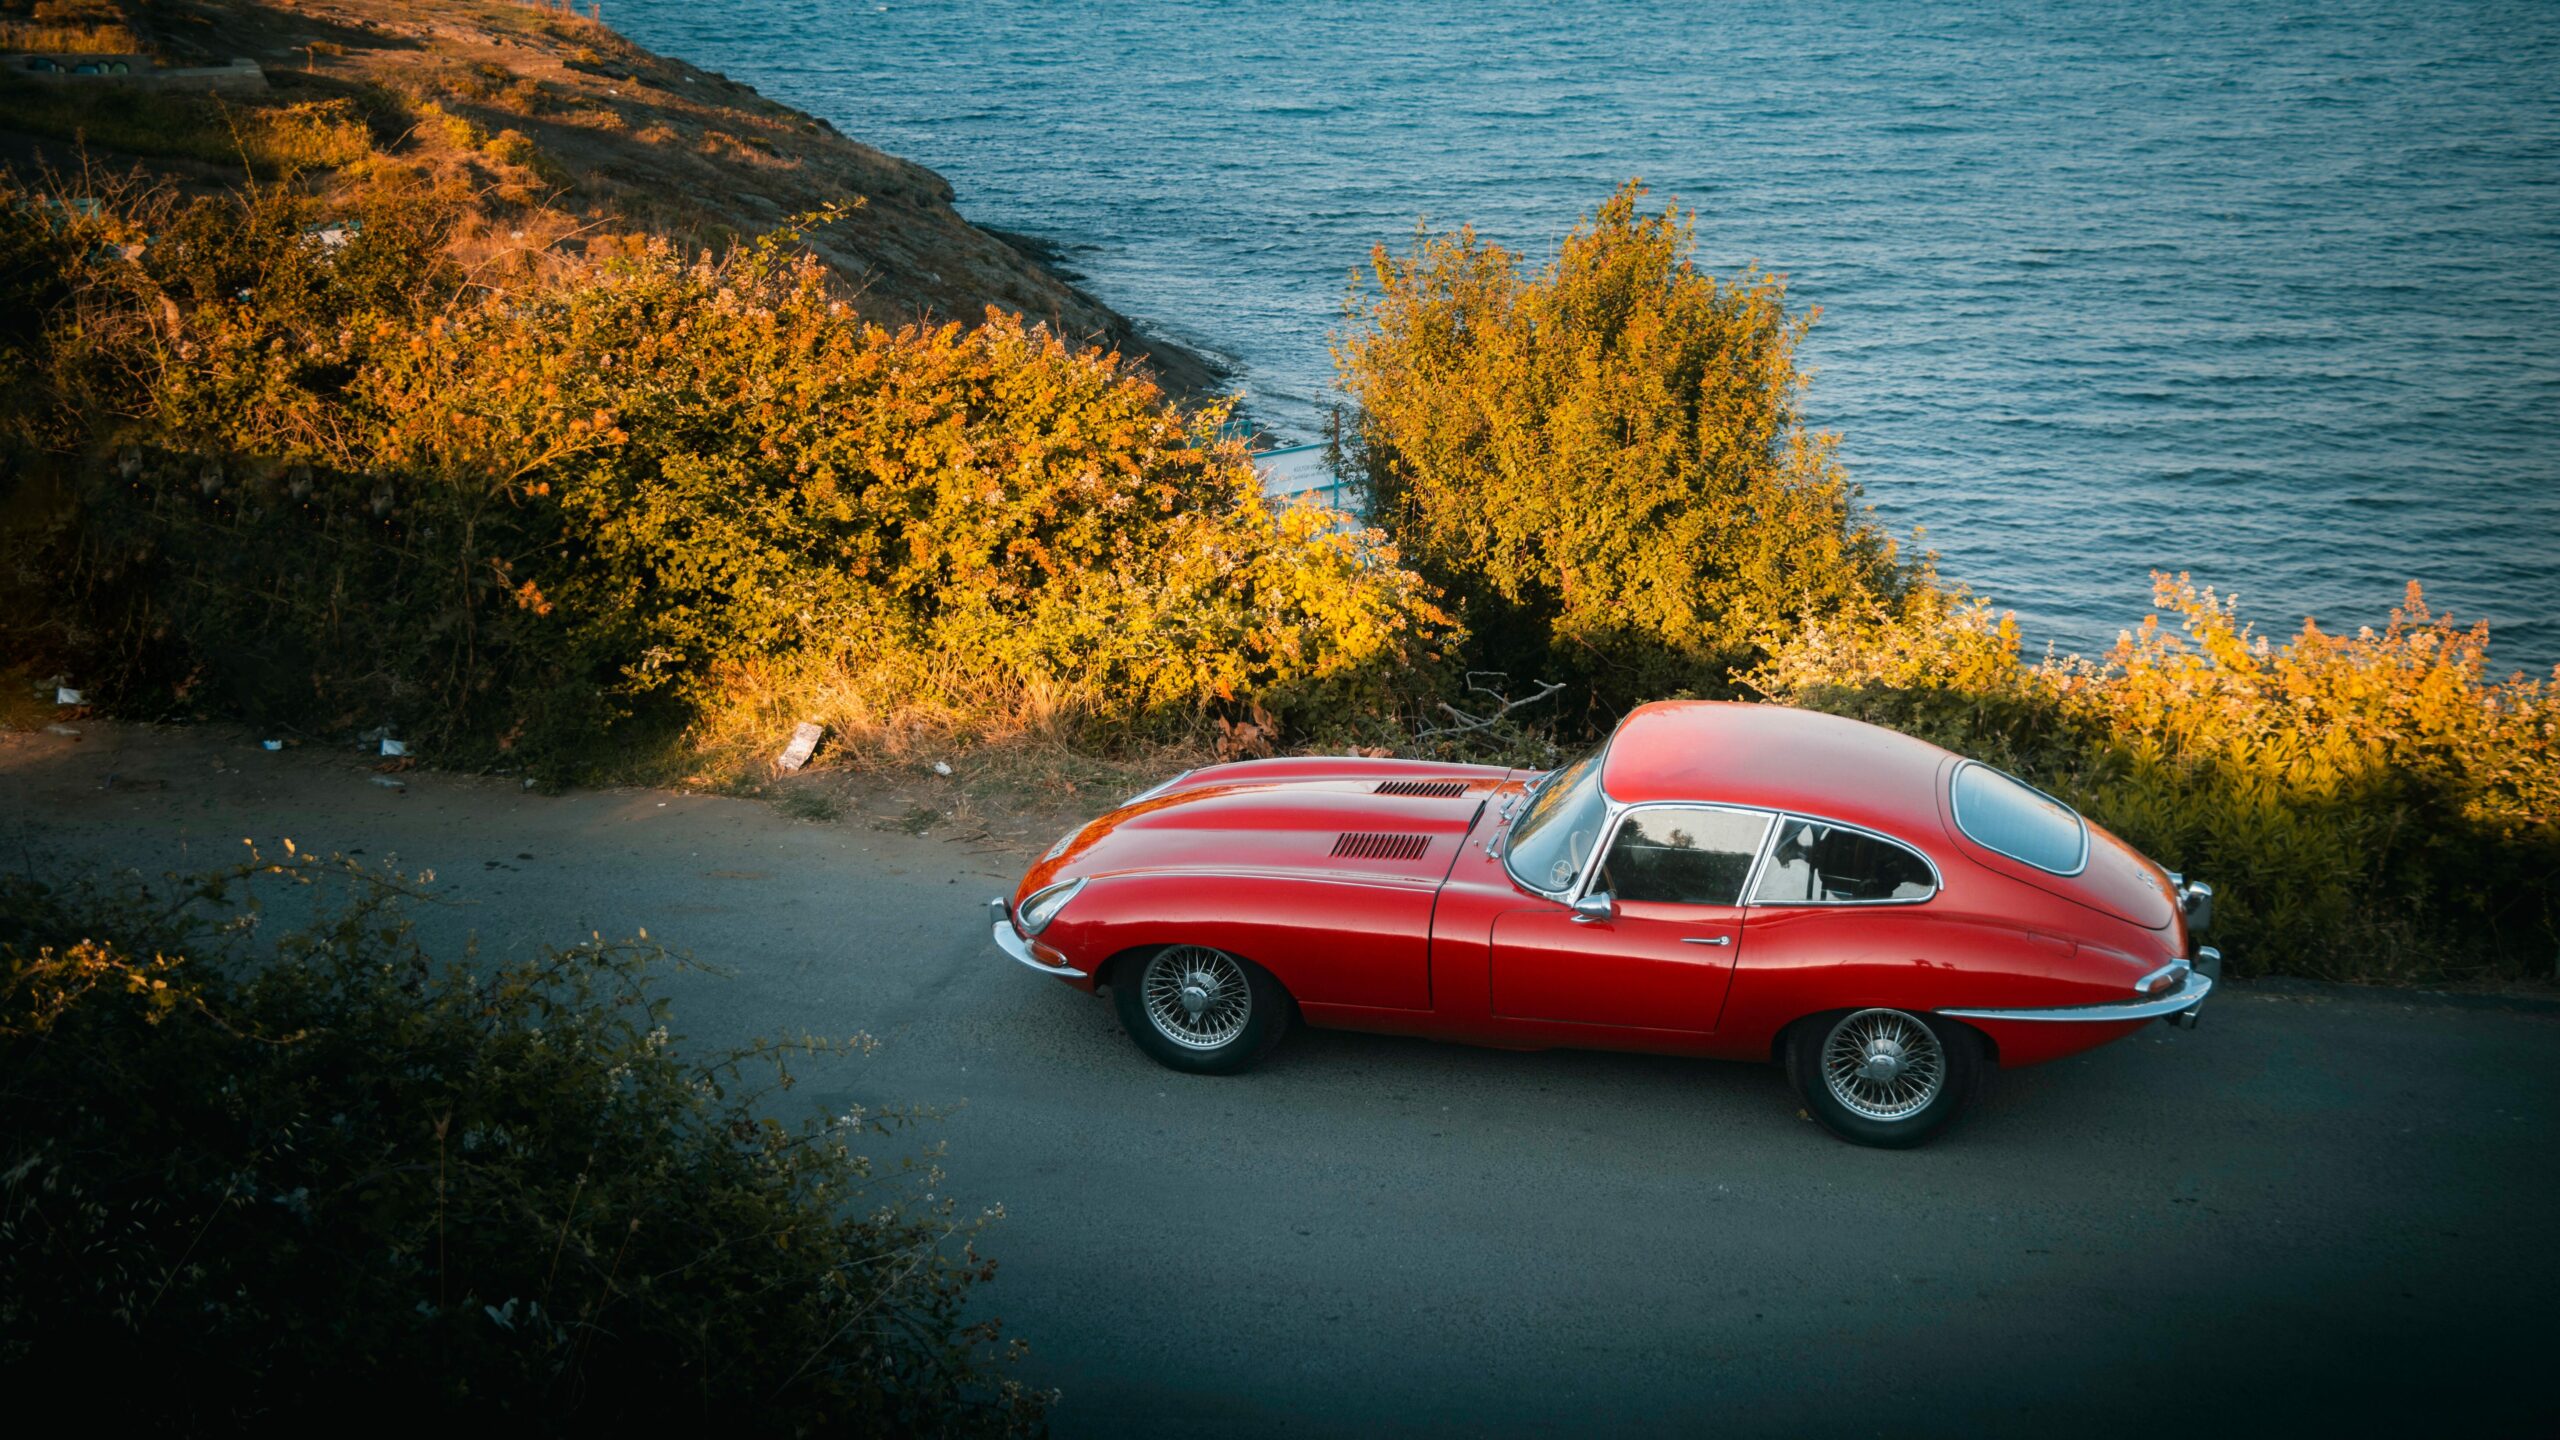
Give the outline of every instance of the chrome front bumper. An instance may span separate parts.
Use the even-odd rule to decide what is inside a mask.
[[[991,935],[997,948],[1009,957],[1038,972],[1055,977],[1079,979],[1085,978],[1085,972],[1063,965],[1050,965],[1033,954],[1029,941],[1018,932],[1012,921],[1008,902],[999,897],[989,901],[989,908],[995,917]]]
[[[2166,1018],[2181,1028],[2193,1028],[2199,1018],[2201,1004],[2215,986],[2220,970],[2220,952],[2203,946],[2176,988],[2162,995],[2126,1001],[2067,1007],[2008,1009],[1948,1009],[1937,1012],[1951,1017],[1982,1020],[2065,1022],[2123,1022]]]

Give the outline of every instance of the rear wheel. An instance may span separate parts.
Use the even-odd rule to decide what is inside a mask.
[[[1119,1018],[1139,1048],[1167,1067],[1196,1074],[1234,1074],[1249,1067],[1280,1038],[1289,1023],[1289,999],[1278,983],[1257,965],[1221,950],[1199,945],[1173,945],[1123,963],[1113,986]]]
[[[1837,1136],[1855,1143],[1886,1148],[1906,1148],[1925,1143],[1953,1122],[1978,1086],[1983,1063],[1980,1039],[1969,1027],[1934,1016],[1883,1007],[1814,1016],[1798,1024],[1790,1038],[1786,1066],[1810,1113]]]

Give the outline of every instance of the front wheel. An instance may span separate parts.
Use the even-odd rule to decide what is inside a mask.
[[[1220,950],[1199,945],[1172,945],[1127,963],[1113,988],[1119,1018],[1139,1048],[1169,1068],[1196,1074],[1233,1074],[1248,1068],[1278,1039],[1288,1024],[1289,1000],[1279,984],[1258,966]]]
[[[1886,1148],[1910,1148],[1931,1139],[1955,1119],[1978,1085],[1983,1062],[1980,1039],[1969,1027],[1938,1017],[1882,1007],[1812,1017],[1796,1026],[1787,1052],[1787,1068],[1810,1113],[1834,1134],[1853,1143]]]

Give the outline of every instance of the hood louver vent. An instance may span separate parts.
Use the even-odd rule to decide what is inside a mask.
[[[1330,854],[1337,858],[1408,860],[1421,858],[1429,849],[1431,837],[1415,834],[1401,834],[1352,832],[1339,836]]]
[[[1466,782],[1450,780],[1391,780],[1381,782],[1375,787],[1374,794],[1425,797],[1455,797],[1464,794],[1468,787]]]

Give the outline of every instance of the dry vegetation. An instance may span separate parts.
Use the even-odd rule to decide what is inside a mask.
[[[842,223],[812,238],[812,252],[846,281],[865,316],[893,326],[930,315],[972,321],[990,304],[1046,324],[1057,334],[1143,359],[1177,393],[1208,390],[1215,376],[1195,355],[1141,340],[1124,319],[1060,279],[1022,250],[960,218],[941,176],[856,142],[723,76],[642,50],[589,18],[500,0],[241,0],[79,0],[78,13],[138,32],[141,46],[172,65],[257,60],[274,90],[273,102],[232,103],[210,121],[202,101],[119,102],[106,87],[0,81],[0,159],[22,172],[125,169],[138,162],[192,190],[228,189],[243,176],[233,128],[268,126],[267,105],[321,104],[332,116],[360,115],[372,142],[363,154],[333,136],[321,150],[250,149],[262,175],[299,165],[304,184],[324,195],[389,171],[473,197],[474,219],[451,238],[466,264],[520,261],[526,237],[570,255],[623,253],[660,238],[685,251],[720,248],[774,228],[785,216],[862,202]],[[64,13],[63,0],[42,0],[24,20]]]
[[[2232,605],[2183,577],[2155,576],[2158,606],[2100,662],[2022,658],[2010,619],[1964,597],[1931,593],[1898,613],[1876,611],[1802,627],[1749,680],[1769,697],[1889,724],[2026,774],[2149,852],[2218,882],[2217,935],[2243,968],[2366,981],[2552,977],[2560,861],[2560,686],[2492,669],[2486,628],[2431,613],[2414,583],[2385,627],[2334,637],[2309,622],[2279,645],[2249,631]]]
[[[0,54],[27,53],[66,55],[140,53],[145,42],[126,21],[123,7],[114,0],[8,0],[0,5]]]
[[[2546,976],[2560,935],[2560,694],[2490,669],[2486,636],[2409,604],[2383,631],[2259,642],[2208,592],[2164,581],[2163,610],[2101,663],[2025,661],[2011,624],[1896,553],[1797,412],[1796,318],[1773,279],[1696,273],[1687,218],[1622,191],[1537,270],[1463,232],[1380,255],[1343,350],[1352,455],[1387,532],[1341,533],[1322,511],[1272,508],[1221,420],[1124,358],[1125,326],[953,212],[939,180],[581,19],[502,3],[169,4],[140,37],[180,61],[256,54],[276,84],[266,99],[0,85],[0,702],[60,669],[130,713],[232,715],[312,738],[391,724],[439,763],[757,787],[792,724],[825,723],[830,757],[909,776],[865,817],[969,840],[1207,756],[1316,745],[1542,760],[1661,693],[1753,694],[1889,723],[2011,767],[2219,886],[2234,968],[2387,979]],[[39,1238],[0,1255],[0,1365],[19,1373],[148,1340],[185,1381],[119,1392],[128,1419],[197,1430],[346,1404],[347,1375],[406,1406],[582,1431],[673,1388],[777,1428],[1005,1434],[1040,1422],[965,1297],[988,1272],[947,1203],[876,1178],[858,1144],[877,1117],[786,1132],[673,1057],[645,986],[645,947],[592,944],[513,966],[440,968],[389,915],[384,879],[346,872],[356,904],[311,932],[267,941],[228,906],[244,883],[303,883],[312,867],[254,863],[171,896],[0,894],[0,1045],[9,1055],[0,1227]],[[1425,740],[1414,729],[1475,667],[1570,682],[1547,722]],[[773,785],[791,814],[844,818],[842,770]],[[474,1236],[466,1263],[440,1248],[449,1218]],[[626,1249],[657,1288],[624,1283]]]
[[[1240,445],[1218,439],[1222,409],[1185,410],[1120,360],[992,311],[978,327],[870,324],[788,233],[708,262],[653,244],[607,260],[525,242],[523,264],[466,270],[450,241],[473,217],[463,196],[385,175],[322,200],[279,185],[230,199],[119,185],[9,196],[0,230],[32,329],[14,337],[21,452],[70,490],[76,518],[34,562],[69,618],[53,639],[127,704],[211,707],[321,734],[388,722],[451,759],[585,774],[659,754],[716,780],[753,772],[795,719],[828,721],[844,749],[1043,735],[1103,747],[1181,740],[1221,715],[1279,712],[1304,721],[1390,706],[1442,624],[1416,580],[1321,512],[1268,509]]]
[[[1773,635],[1803,618],[1898,602],[1931,583],[1925,566],[1904,565],[1832,457],[1830,442],[1802,425],[1795,347],[1810,318],[1789,314],[1781,281],[1755,272],[1727,281],[1692,267],[1693,221],[1674,210],[1646,213],[1641,186],[1627,185],[1567,238],[1555,261],[1538,270],[1469,231],[1418,238],[1408,255],[1377,249],[1365,284],[1353,294],[1362,319],[1337,354],[1356,412],[1353,458],[1379,517],[1423,575],[1459,602],[1471,630],[1470,667],[1567,683],[1584,714],[1600,724],[1638,703],[1680,690],[1722,695]]]
[[[409,878],[291,854],[153,888],[51,890],[0,880],[0,1235],[0,1373],[15,1381],[93,1371],[100,1354],[153,1354],[150,1382],[106,1387],[84,1403],[92,1423],[117,1433],[266,1434],[368,1406],[521,1435],[651,1431],[673,1419],[788,1433],[973,1436],[1037,1435],[1050,1396],[1024,1388],[979,1288],[995,1271],[974,1243],[1001,1211],[962,1212],[927,1148],[902,1134],[923,1116],[851,1103],[805,1121],[781,1093],[820,1056],[855,1061],[862,1038],[797,1036],[709,1054],[677,1037],[656,980],[679,962],[644,940],[589,942],[512,957],[430,954],[410,931],[401,906],[421,893]]]
[[[301,59],[269,101],[118,112],[159,173],[21,168],[0,213],[0,416],[10,456],[12,656],[33,675],[75,665],[130,710],[238,714],[315,736],[395,723],[446,762],[755,787],[792,723],[828,725],[828,760],[903,772],[975,748],[979,795],[923,780],[910,809],[958,829],[1005,788],[1056,803],[1189,756],[1313,744],[1543,761],[1645,697],[1754,694],[1865,715],[2002,762],[2225,890],[2223,940],[2236,968],[2390,978],[2548,975],[2560,934],[2554,690],[2492,671],[2485,636],[2412,608],[2381,633],[2257,646],[2209,599],[2164,591],[2184,629],[2149,625],[2100,664],[2027,664],[2001,621],[1893,550],[1797,410],[1796,317],[1774,279],[1696,272],[1687,217],[1618,194],[1537,269],[1463,231],[1378,256],[1342,348],[1350,456],[1386,534],[1335,534],[1325,514],[1267,507],[1216,406],[1192,407],[1114,354],[998,309],[977,326],[879,323],[888,287],[851,284],[847,251],[958,227],[933,180],[743,91],[554,13],[346,3],[240,9]],[[880,182],[808,226],[718,251],[724,219],[650,222],[651,207],[756,180],[768,204],[840,198],[851,175]],[[1464,737],[1415,734],[1471,668],[1569,682],[1550,709]],[[900,275],[959,274],[992,238],[970,230]],[[783,788],[812,815],[843,808],[823,776]],[[233,149],[227,170],[199,160],[210,114]]]

